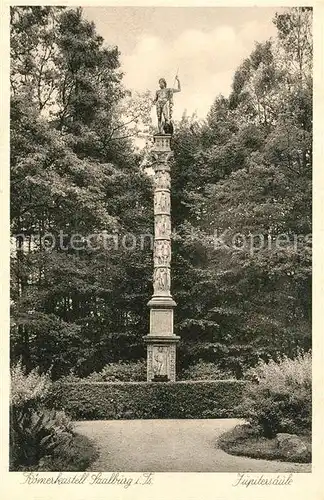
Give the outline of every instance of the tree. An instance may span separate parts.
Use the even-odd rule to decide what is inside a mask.
[[[220,96],[216,99],[200,132],[193,137],[190,126],[184,123],[175,140],[175,155],[177,167],[173,168],[176,206],[174,221],[176,244],[174,294],[178,302],[177,317],[177,328],[182,337],[183,363],[191,363],[200,358],[215,362],[241,376],[244,367],[255,363],[260,356],[264,358],[281,353],[294,354],[300,347],[309,348],[311,340],[311,190],[312,148],[311,22],[311,10],[288,9],[282,18],[277,15],[274,21],[278,28],[278,39],[257,45],[250,56],[245,60],[234,75],[232,92],[228,99]],[[298,62],[291,71],[294,58]]]
[[[143,355],[143,348],[138,340],[146,331],[143,315],[144,305],[149,297],[149,279],[147,262],[151,247],[140,248],[140,234],[148,234],[152,216],[150,206],[151,182],[140,170],[141,156],[134,152],[130,139],[120,134],[124,126],[118,111],[125,96],[121,81],[117,48],[106,49],[92,24],[83,19],[81,9],[65,9],[53,7],[12,7],[12,62],[11,143],[11,222],[13,238],[17,243],[12,252],[12,359],[22,356],[28,370],[37,365],[46,371],[53,364],[52,375],[57,377],[73,368],[82,373],[100,369],[108,362],[117,358]],[[123,242],[129,231],[137,237],[135,250],[131,252]],[[103,241],[104,233],[111,237],[112,243]]]

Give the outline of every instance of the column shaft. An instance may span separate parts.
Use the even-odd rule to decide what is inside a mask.
[[[147,344],[147,381],[176,381],[176,343],[180,340],[173,332],[173,309],[176,305],[171,294],[171,197],[170,193],[171,185],[171,180],[170,176],[172,152],[170,148],[170,135],[154,136],[155,143],[153,152],[154,184],[154,228],[153,273],[153,295],[148,304],[150,308],[150,333],[144,338]]]

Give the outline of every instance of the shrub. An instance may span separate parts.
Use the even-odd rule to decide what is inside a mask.
[[[153,383],[130,382],[126,383],[102,383],[80,382],[76,384],[56,382],[53,386],[50,402],[58,408],[63,408],[73,419],[82,420],[115,419],[186,418],[217,418],[239,416],[239,406],[245,386],[244,381],[230,380],[224,381],[200,381]]]
[[[277,438],[267,439],[266,437],[260,436],[256,428],[248,424],[243,425],[239,425],[221,435],[218,441],[218,446],[223,450],[230,454],[249,457],[259,459],[273,460],[294,462],[309,463],[311,462],[311,444],[309,436],[303,436],[302,441],[306,446],[304,453],[296,452],[286,453],[278,447]]]
[[[39,374],[37,369],[32,370],[29,374],[26,374],[21,362],[20,360],[18,363],[11,368],[11,382],[10,401],[10,405],[16,408],[21,407],[32,407],[34,408],[40,405],[45,399],[51,387],[51,382],[49,373]]]
[[[64,448],[70,444],[73,434],[73,426],[70,420],[63,411],[55,411],[44,407],[45,400],[51,389],[51,384],[49,373],[40,375],[35,368],[27,375],[20,361],[11,370],[10,415],[10,470],[18,470],[37,466],[41,459],[50,455],[56,450]]]
[[[29,408],[13,407],[11,413],[11,470],[38,465],[41,459],[51,455],[57,449],[69,446],[73,435],[73,428],[69,418],[63,412],[43,409],[35,410]]]
[[[62,446],[53,450],[52,456],[47,456],[40,460],[38,470],[42,472],[49,471],[67,471],[71,472],[76,471],[85,471],[93,461],[98,457],[98,453],[92,442],[86,437],[79,434],[75,434],[68,446]]]
[[[311,430],[311,353],[300,354],[294,359],[283,357],[277,361],[261,362],[254,368],[248,371],[247,375],[250,380],[247,386],[247,392],[243,407],[244,414],[251,424],[256,425],[260,428],[263,435],[267,437],[272,437],[279,432],[295,433],[300,434]]]
[[[124,362],[120,361],[116,363],[109,363],[99,372],[95,372],[89,375],[85,378],[79,378],[72,373],[60,380],[63,382],[71,383],[86,382],[127,382],[146,381],[146,361],[142,360],[134,362]]]
[[[182,380],[216,380],[227,379],[231,378],[230,372],[222,370],[214,363],[210,362],[206,362],[200,359],[197,363],[190,366],[186,369],[181,372],[179,378]]]
[[[100,373],[94,373],[88,376],[87,380],[95,382],[114,382],[121,381],[125,382],[146,381],[146,361],[142,360],[138,361],[125,363],[127,362],[110,363],[105,366]]]

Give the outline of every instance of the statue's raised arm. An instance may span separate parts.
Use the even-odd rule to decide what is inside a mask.
[[[181,92],[181,86],[180,81],[177,75],[175,78],[175,79],[177,83],[177,88],[173,88],[173,91],[174,93]]]

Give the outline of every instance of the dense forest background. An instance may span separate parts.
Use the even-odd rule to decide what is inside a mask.
[[[94,25],[83,19],[82,10],[59,7],[11,7],[11,220],[12,242],[11,269],[11,360],[21,358],[28,369],[38,366],[44,371],[52,367],[52,376],[57,378],[74,370],[78,375],[85,376],[112,361],[140,359],[146,357],[142,338],[149,329],[147,303],[152,293],[152,252],[149,244],[143,245],[141,235],[152,234],[153,222],[152,180],[143,167],[147,150],[134,147],[139,115],[144,123],[149,109],[144,98],[130,101],[129,89],[124,88],[117,47],[106,48]],[[312,9],[292,8],[274,17],[278,37],[263,43],[256,43],[253,51],[234,73],[230,97],[216,96],[205,121],[186,116],[177,124],[173,144],[175,158],[172,167],[172,217],[173,233],[172,292],[176,301],[175,330],[181,337],[178,360],[180,367],[185,368],[201,360],[210,361],[238,377],[259,359],[280,354],[292,355],[311,346],[312,84]],[[137,245],[103,245],[103,231],[121,238],[131,234],[136,236]],[[87,236],[97,234],[96,249],[85,246],[77,250],[71,243],[71,234]]]

